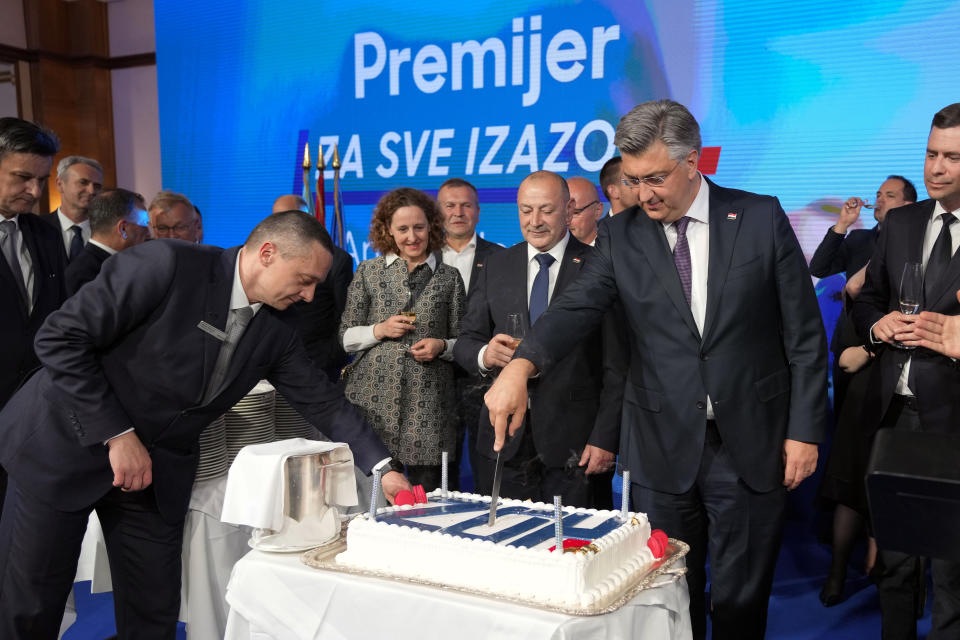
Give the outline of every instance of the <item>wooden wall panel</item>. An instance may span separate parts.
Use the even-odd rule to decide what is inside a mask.
[[[47,192],[47,202],[39,204],[41,212],[54,210],[59,204],[60,197],[55,186],[56,164],[63,156],[82,155],[97,159],[104,166],[104,185],[115,186],[116,176],[110,71],[103,62],[109,55],[107,15],[106,4],[93,0],[66,2],[60,0],[23,0],[28,44],[28,49],[35,58],[30,62],[31,90],[34,120],[54,130],[61,139],[61,150],[54,162]]]

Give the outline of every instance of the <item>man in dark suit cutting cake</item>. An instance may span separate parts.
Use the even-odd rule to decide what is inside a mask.
[[[686,108],[670,100],[642,103],[621,119],[614,139],[622,154],[622,184],[636,193],[639,203],[600,225],[597,258],[587,261],[579,277],[551,303],[486,396],[500,449],[507,429],[516,430],[525,412],[527,379],[538,372],[547,377],[581,335],[596,325],[615,302],[622,303],[629,329],[629,368],[624,395],[620,448],[621,464],[632,473],[632,509],[648,513],[651,524],[690,544],[688,579],[694,637],[706,636],[705,559],[709,551],[711,571],[710,608],[714,638],[763,638],[767,607],[783,525],[787,491],[814,472],[826,409],[826,343],[820,313],[800,246],[776,198],[719,187],[697,171],[701,145],[699,125]]]
[[[179,606],[182,532],[197,463],[198,437],[203,428],[242,398],[262,378],[268,379],[302,415],[332,439],[350,443],[358,467],[379,472],[390,464],[389,453],[353,406],[310,362],[294,329],[279,319],[274,312],[313,295],[315,284],[326,276],[332,260],[330,238],[319,222],[296,211],[271,215],[254,229],[244,246],[227,250],[177,241],[147,242],[106,260],[99,277],[79,290],[39,331],[35,347],[43,369],[28,380],[0,414],[0,429],[7,441],[0,455],[11,476],[0,531],[0,638],[56,638],[90,510],[97,509],[111,562],[118,631],[121,637],[173,638]],[[382,483],[388,498],[409,485],[400,473],[386,471]]]

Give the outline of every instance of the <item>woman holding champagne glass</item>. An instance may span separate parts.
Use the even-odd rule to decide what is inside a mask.
[[[374,209],[370,238],[372,246],[382,255],[360,263],[348,290],[347,303],[341,319],[340,338],[347,353],[355,354],[354,361],[344,369],[347,398],[362,410],[395,459],[404,464],[411,484],[422,484],[427,492],[440,486],[440,453],[455,445],[455,406],[452,353],[465,305],[465,291],[457,269],[443,264],[434,254],[443,244],[441,214],[435,202],[426,194],[413,188],[399,188],[384,195]]]

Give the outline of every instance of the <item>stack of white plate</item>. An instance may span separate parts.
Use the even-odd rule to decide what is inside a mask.
[[[216,478],[226,474],[229,467],[226,436],[226,425],[224,416],[220,416],[209,425],[201,434],[199,440],[199,462],[196,477],[197,481]]]
[[[264,381],[259,384],[225,414],[226,432],[226,444],[228,459],[228,465],[232,463],[237,454],[244,446],[271,442],[275,440],[275,425],[274,416],[275,392],[272,386]]]
[[[315,440],[317,435],[316,431],[286,400],[282,395],[277,394],[275,401],[275,414],[276,440],[283,440],[293,438],[302,438]]]

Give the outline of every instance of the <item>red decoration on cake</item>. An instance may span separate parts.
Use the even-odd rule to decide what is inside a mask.
[[[665,554],[668,544],[668,537],[662,530],[656,529],[651,532],[650,537],[647,542],[648,547],[656,558],[662,558]]]
[[[394,501],[394,505],[397,506],[414,505],[416,501],[415,497],[413,492],[406,490],[400,490],[395,496]]]
[[[426,496],[426,493],[422,485],[417,485],[413,487],[413,493],[415,500],[415,504],[425,504],[429,501]]]
[[[575,549],[591,544],[591,541],[587,540],[577,539],[564,539],[563,544],[563,549]],[[550,547],[548,551],[553,551],[556,549],[556,545]]]

